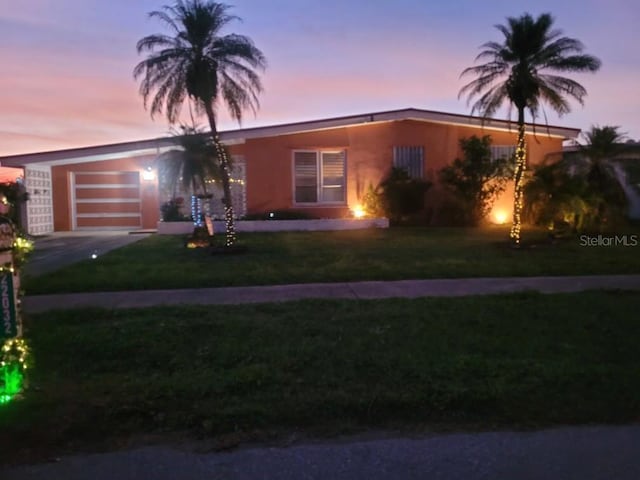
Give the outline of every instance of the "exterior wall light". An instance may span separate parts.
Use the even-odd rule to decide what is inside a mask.
[[[151,167],[147,167],[146,169],[142,171],[142,179],[145,181],[151,181],[155,180],[156,176],[155,173]]]

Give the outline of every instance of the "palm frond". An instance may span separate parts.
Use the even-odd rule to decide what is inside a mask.
[[[583,154],[593,162],[598,162],[602,160],[613,158],[624,150],[623,142],[627,139],[626,133],[622,132],[619,126],[601,126],[593,125],[591,128],[582,134],[583,139],[587,144],[578,144]]]
[[[543,94],[543,98],[549,100],[547,96],[550,90],[554,90],[554,96],[561,96],[566,95],[572,97],[582,105],[584,102],[584,98],[587,94],[586,89],[579,83],[569,78],[552,75],[540,75],[540,85],[544,87]],[[569,105],[565,100],[566,109],[558,113],[568,113]]]
[[[561,116],[569,112],[570,110],[570,106],[568,101],[562,94],[560,90],[549,84],[541,82],[539,86],[540,96],[539,98],[545,101]],[[539,100],[535,102],[536,107],[539,107]]]
[[[568,57],[556,56],[546,61],[542,66],[556,71],[567,72],[596,72],[601,66],[601,61],[595,57],[590,55],[573,55]]]
[[[162,153],[158,158],[161,170],[161,175],[171,189],[175,190],[180,185],[185,192],[191,190],[194,195],[201,191],[207,194],[207,181],[219,179],[219,172],[216,151],[210,136],[199,128],[181,125],[180,130],[173,133],[178,148]]]
[[[154,34],[145,37],[138,41],[136,45],[136,49],[139,54],[145,51],[152,51],[158,48],[176,47],[178,43],[175,38],[160,34]]]
[[[173,31],[176,33],[179,33],[180,29],[174,20],[175,16],[172,16],[173,11],[172,7],[166,6],[164,8],[165,11],[153,11],[148,14],[149,18],[155,18],[159,20],[166,25]]]

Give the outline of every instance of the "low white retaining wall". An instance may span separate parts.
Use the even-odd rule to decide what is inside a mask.
[[[235,222],[235,227],[237,232],[265,232],[288,231],[320,231],[351,230],[373,228],[389,228],[389,221],[385,218],[372,218],[370,219],[325,219],[303,220],[239,220]],[[193,222],[158,222],[157,227],[157,233],[168,235],[187,234],[193,231]],[[225,233],[225,228],[224,221],[213,221],[215,233]]]

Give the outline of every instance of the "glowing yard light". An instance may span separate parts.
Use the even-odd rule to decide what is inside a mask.
[[[351,209],[352,211],[353,216],[358,219],[363,218],[366,214],[365,210],[360,205],[356,205]]]
[[[496,210],[493,212],[494,222],[501,225],[506,223],[508,218],[508,215],[506,211],[502,210]]]

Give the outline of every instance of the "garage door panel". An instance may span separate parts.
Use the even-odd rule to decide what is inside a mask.
[[[76,212],[79,214],[113,213],[140,213],[140,202],[130,203],[78,203],[77,205]]]
[[[89,185],[132,185],[137,186],[139,183],[139,177],[138,172],[116,172],[94,173],[84,173],[78,172],[76,175],[76,186]]]
[[[140,220],[139,216],[134,217],[77,217],[77,228],[108,228],[129,227],[134,228],[140,226]]]
[[[140,199],[140,193],[138,188],[127,188],[126,189],[120,188],[98,189],[93,188],[89,189],[83,188],[76,188],[76,200],[95,199]]]

